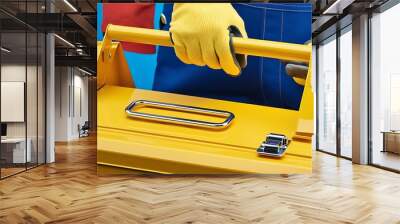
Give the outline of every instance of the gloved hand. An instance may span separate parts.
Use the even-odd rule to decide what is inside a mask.
[[[291,76],[294,81],[299,85],[304,86],[306,82],[307,75],[308,73],[309,67],[308,63],[302,63],[288,62],[285,67],[286,73],[290,76]],[[311,47],[311,40],[310,40],[306,42],[304,43]]]
[[[295,82],[299,85],[304,86],[305,84],[308,72],[308,68],[309,68],[307,65],[295,64],[290,63],[285,66],[286,72],[288,75],[292,77]]]
[[[231,75],[236,76],[241,73],[241,68],[245,67],[247,63],[247,55],[235,54],[231,41],[231,36],[247,37],[244,23],[230,3],[175,3],[173,8],[172,19],[170,25],[170,34],[173,42],[176,55],[181,61],[187,64],[194,64],[200,66],[206,65],[213,69],[222,69],[227,73]]]

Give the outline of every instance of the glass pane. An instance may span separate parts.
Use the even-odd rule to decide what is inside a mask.
[[[27,87],[27,97],[26,101],[27,105],[27,141],[29,145],[28,148],[31,151],[27,166],[29,167],[33,167],[37,165],[37,160],[38,156],[37,152],[38,148],[37,146],[38,118],[37,120],[38,112],[37,102],[38,96],[38,90],[37,86],[38,80],[38,70],[37,65],[38,61],[37,50],[38,40],[36,32],[29,32],[27,34],[28,42],[27,40],[28,46],[27,81],[26,83]]]
[[[399,103],[400,87],[400,70],[398,58],[398,52],[400,52],[400,46],[398,42],[400,38],[400,33],[393,27],[398,27],[398,21],[400,21],[400,3],[392,8],[380,14],[374,15],[371,21],[372,29],[372,53],[371,102],[371,117],[372,123],[371,127],[372,141],[372,163],[393,169],[400,170],[400,107]]]
[[[3,23],[4,20],[11,21],[14,20],[5,15],[0,13],[0,17],[2,21],[1,38],[1,100],[1,122],[2,124],[1,155],[2,178],[25,170],[26,165],[26,161],[30,161],[31,156],[29,148],[29,142],[27,145],[26,136],[25,100],[26,90],[26,76],[27,72],[26,59],[26,35],[25,30],[16,30],[21,27],[14,27],[7,23]],[[20,3],[21,8],[24,3]]]
[[[336,153],[336,37],[333,37],[320,45],[318,49],[318,119],[318,149],[332,153]]]
[[[26,82],[27,90],[26,108],[27,114],[27,141],[28,145],[27,149],[31,151],[27,166],[29,168],[37,166],[38,162],[38,140],[37,136],[38,128],[38,58],[38,34],[35,30],[31,29],[27,29],[27,78]],[[38,11],[38,1],[28,1],[27,4],[26,14],[29,21],[34,24],[38,22],[33,20],[39,19],[36,15]]]
[[[38,82],[38,144],[37,142],[38,150],[38,164],[42,164],[45,163],[45,61],[46,57],[45,50],[45,36],[43,33],[39,33],[38,38],[38,78],[37,76]]]
[[[340,105],[341,137],[340,135],[341,143],[340,149],[341,151],[341,155],[350,158],[352,157],[352,33],[350,28],[350,30],[342,34],[340,38],[340,96]]]

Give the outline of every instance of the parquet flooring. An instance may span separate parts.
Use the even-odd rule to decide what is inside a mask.
[[[1,168],[1,173],[2,177],[6,177],[17,173],[21,172],[25,170],[25,167],[21,168],[23,167],[19,168],[20,167],[16,168],[13,167],[9,168],[10,167],[4,168],[5,167]]]
[[[314,157],[314,171],[312,175],[255,175],[197,176],[127,175],[100,177],[96,175],[96,138],[91,137],[67,144],[56,144],[56,163],[39,167],[21,174],[0,181],[0,223],[214,223],[375,223],[400,223],[400,175],[372,167],[355,165],[348,161],[317,152]]]

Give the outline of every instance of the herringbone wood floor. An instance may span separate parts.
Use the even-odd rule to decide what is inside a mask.
[[[311,175],[292,175],[288,176],[270,175],[195,176],[163,176],[157,175],[98,177],[96,173],[96,140],[92,137],[80,141],[57,145],[56,163],[40,167],[7,179],[0,181],[0,223],[178,223],[386,223],[400,223],[400,175],[371,167],[353,165],[348,161],[320,153],[315,154],[314,173]]]

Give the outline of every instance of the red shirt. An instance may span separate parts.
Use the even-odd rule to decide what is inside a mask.
[[[155,5],[152,3],[103,3],[103,14],[102,31],[105,32],[108,24],[120,25],[127,26],[154,29],[154,17]],[[153,45],[140,44],[134,43],[122,42],[122,46],[124,50],[138,53],[147,54],[151,54],[155,53],[156,49]]]

